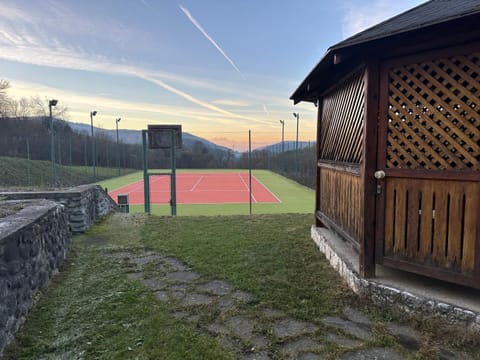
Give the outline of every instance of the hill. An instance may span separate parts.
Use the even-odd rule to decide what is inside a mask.
[[[0,156],[0,191],[15,188],[51,188],[51,162],[42,160],[31,160],[15,157],[10,157]],[[92,167],[56,165],[56,186],[74,186],[94,182]],[[111,168],[99,167],[97,173],[96,179],[101,180],[108,179],[117,176],[117,169]],[[122,169],[122,175],[133,172],[129,169]]]
[[[279,142],[274,144],[269,145],[259,148],[255,149],[255,151],[266,151],[274,153],[281,153],[282,151],[282,144],[283,143]],[[315,146],[316,142],[304,141],[299,141],[298,144],[298,149],[300,150]],[[296,141],[284,141],[284,151],[295,151]]]
[[[221,146],[205,139],[186,132],[182,133],[183,146],[188,149],[193,149],[195,142],[201,142],[207,149],[231,152],[237,157],[241,154],[227,147]],[[119,129],[118,133],[119,137],[119,141],[129,144],[141,144],[142,142],[141,130]],[[69,122],[69,126],[76,132],[90,134],[91,130],[90,125],[81,123]],[[94,132],[103,134],[113,140],[116,140],[116,129],[105,129],[94,127]]]

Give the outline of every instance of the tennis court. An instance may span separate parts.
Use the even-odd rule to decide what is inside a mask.
[[[196,173],[177,173],[176,180],[176,194],[177,204],[236,204],[249,203],[250,199],[250,195],[249,176],[248,172],[228,173]],[[162,175],[155,175],[150,177],[150,202],[153,204],[165,204],[170,202],[170,176]],[[116,200],[118,194],[129,194],[129,204],[136,205],[144,203],[144,185],[143,180],[141,180],[109,192],[110,196]],[[252,175],[252,203],[281,203],[280,199],[256,178]]]

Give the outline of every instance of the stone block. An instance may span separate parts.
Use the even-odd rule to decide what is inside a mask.
[[[19,249],[16,238],[10,238],[7,242],[4,248],[4,258],[6,262],[9,262],[20,259],[20,254]]]
[[[3,302],[2,300],[7,296],[9,288],[9,281],[4,278],[5,279],[0,279],[0,304],[4,303]]]
[[[30,255],[29,253],[30,258],[34,258],[35,257],[39,254],[40,250],[40,241],[36,240],[34,241],[32,241],[30,248]]]
[[[8,314],[7,307],[4,305],[0,305],[0,331],[4,328],[8,320],[9,315]]]
[[[24,262],[20,260],[15,260],[11,261],[7,264],[8,274],[12,276],[13,276],[19,273],[24,267]]]

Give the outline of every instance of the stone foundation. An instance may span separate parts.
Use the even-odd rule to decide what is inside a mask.
[[[63,191],[33,192],[8,192],[0,193],[0,198],[5,208],[22,209],[17,212],[11,211],[5,211],[6,216],[0,219],[0,358],[4,348],[12,339],[25,317],[32,304],[33,297],[36,291],[46,286],[53,275],[64,261],[71,241],[71,233],[80,233],[86,231],[96,220],[117,209],[116,204],[100,186],[94,185],[83,185]]]
[[[96,220],[109,213],[117,209],[117,206],[107,193],[98,185],[82,185],[71,189],[59,191],[33,192],[6,192],[0,193],[0,198],[8,200],[37,199],[48,199],[60,203],[64,205],[68,214],[70,228],[73,233],[81,233],[86,231]]]
[[[332,266],[346,282],[351,289],[359,295],[367,298],[378,305],[398,308],[407,313],[416,313],[426,315],[439,317],[448,322],[454,324],[464,325],[476,330],[480,331],[480,313],[449,304],[435,299],[418,296],[410,292],[380,283],[372,279],[364,279],[359,276],[358,270],[358,264],[355,264],[340,255],[341,252],[336,249],[333,241],[329,241],[320,228],[312,226],[311,231],[312,238]]]
[[[2,218],[0,222],[0,357],[4,348],[10,341],[19,327],[24,321],[26,315],[32,304],[33,296],[37,290],[46,286],[53,275],[64,262],[71,239],[67,211],[63,205],[48,200],[35,200],[31,201],[22,201],[25,207],[15,214]]]

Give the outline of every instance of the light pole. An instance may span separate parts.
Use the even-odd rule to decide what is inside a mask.
[[[93,116],[96,116],[97,112],[98,111],[92,111],[93,112],[90,112],[91,124],[91,128],[92,148],[92,159],[93,171],[94,183],[96,180],[96,163],[95,144],[93,128]]]
[[[284,121],[282,120],[280,120],[280,122],[282,126],[282,154],[284,151]]]
[[[55,163],[54,142],[54,129],[53,122],[52,107],[57,105],[57,100],[53,99],[49,101],[49,111],[50,119],[51,139],[51,178],[52,186],[54,186],[55,182]]]
[[[299,170],[298,155],[298,142],[299,124],[299,113],[293,113],[293,115],[296,119],[296,147],[295,145],[296,153],[296,166],[297,174]]]
[[[117,162],[118,176],[120,176],[120,159],[119,142],[118,124],[121,120],[121,118],[117,118],[116,121],[116,133],[117,151]]]

